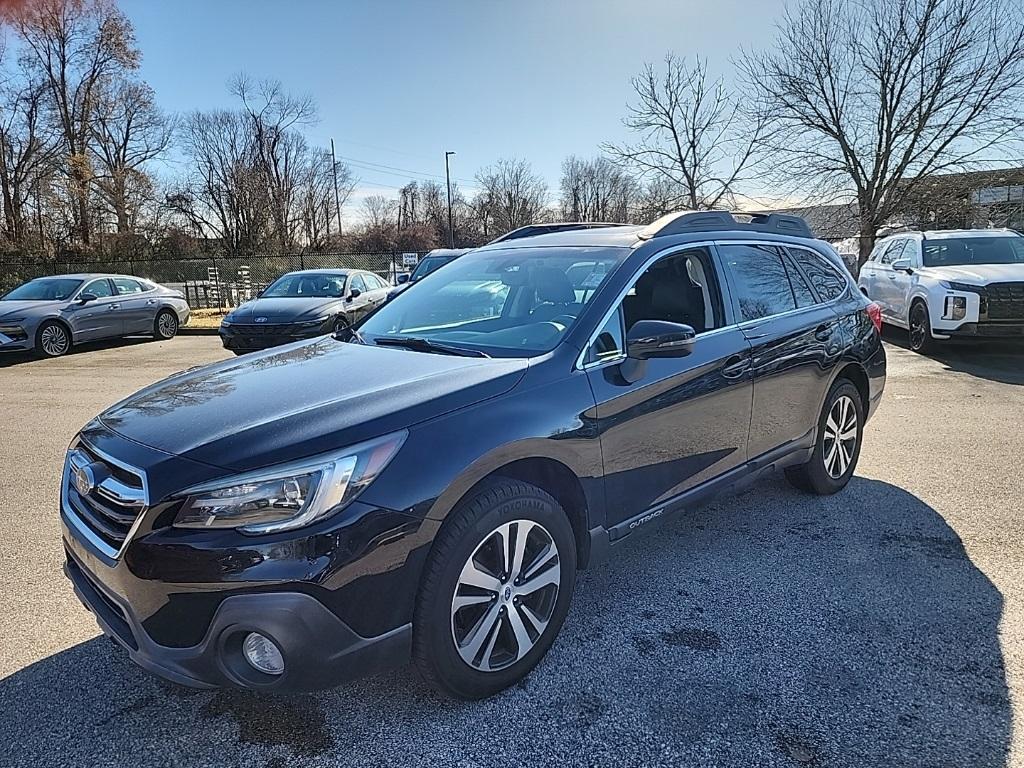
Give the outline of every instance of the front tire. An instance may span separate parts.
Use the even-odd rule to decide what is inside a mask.
[[[426,567],[414,616],[413,659],[425,679],[444,694],[461,699],[480,699],[494,694],[524,678],[548,651],[559,631],[567,613],[576,577],[576,550],[572,527],[558,502],[543,490],[524,482],[501,478],[491,481],[457,506],[439,532]]]
[[[841,378],[832,385],[819,418],[815,447],[810,460],[805,464],[785,469],[785,476],[791,484],[801,490],[818,495],[834,494],[846,486],[853,475],[859,458],[863,432],[864,409],[859,390],[849,379]]]
[[[922,354],[928,354],[935,350],[936,342],[932,335],[927,305],[921,301],[915,301],[910,310],[908,339],[911,350]]]
[[[53,358],[63,356],[70,350],[72,343],[70,331],[63,323],[51,320],[44,323],[37,329],[35,350],[44,357]]]

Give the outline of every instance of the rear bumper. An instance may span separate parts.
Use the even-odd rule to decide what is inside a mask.
[[[128,652],[131,660],[151,673],[178,684],[198,688],[234,687],[278,691],[306,691],[331,687],[350,679],[368,675],[406,663],[411,655],[412,624],[406,624],[380,636],[367,638],[358,634],[319,601],[308,594],[284,591],[229,595],[222,600],[202,640],[194,646],[180,648],[159,645],[149,637],[127,603],[103,587],[69,551],[64,570],[82,604],[93,613],[102,631]],[[270,638],[280,650],[285,662],[285,672],[275,677],[254,670],[243,657],[240,646],[248,632],[258,632]]]

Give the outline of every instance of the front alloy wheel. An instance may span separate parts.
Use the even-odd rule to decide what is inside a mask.
[[[443,693],[457,698],[478,699],[494,694],[523,679],[551,647],[568,611],[576,576],[576,540],[566,512],[550,494],[530,483],[497,476],[482,483],[449,513],[434,541],[424,570],[413,619],[413,659],[425,678]]]
[[[559,551],[550,533],[541,525],[530,520],[520,519],[500,525],[482,541],[462,568],[451,606],[451,624],[453,638],[463,661],[473,668],[485,672],[501,670],[520,660],[532,649],[547,627],[554,609],[560,584]]]
[[[71,344],[70,336],[65,326],[57,322],[47,322],[38,330],[38,348],[46,357],[60,357],[69,351]]]
[[[912,307],[909,320],[909,343],[911,350],[921,353],[930,352],[934,347],[935,343],[931,333],[930,322],[926,305],[918,300]]]

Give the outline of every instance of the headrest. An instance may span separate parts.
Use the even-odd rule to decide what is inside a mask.
[[[569,278],[564,271],[551,267],[538,267],[531,271],[530,282],[534,285],[539,301],[556,304],[573,304],[576,300],[575,292]]]

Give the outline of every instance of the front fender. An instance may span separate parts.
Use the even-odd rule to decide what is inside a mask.
[[[533,368],[515,390],[502,396],[431,420],[413,427],[399,454],[361,497],[371,503],[441,522],[475,484],[509,464],[522,459],[548,458],[566,467],[579,479],[586,501],[590,527],[604,523],[603,464],[593,411],[595,402],[584,373],[578,372],[540,383]]]

